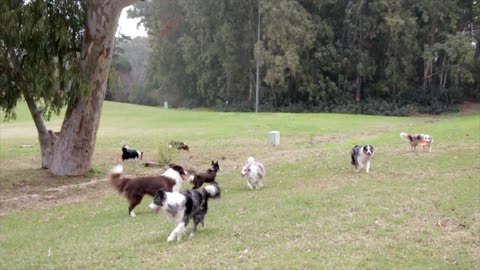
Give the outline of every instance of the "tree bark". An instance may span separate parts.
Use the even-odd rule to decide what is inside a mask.
[[[358,74],[354,84],[356,89],[355,95],[355,99],[357,103],[360,102],[361,98],[361,84],[362,80],[361,80],[359,75]]]
[[[426,64],[424,64],[424,67],[423,90],[426,90],[427,87],[431,85],[433,69],[433,60],[428,60]],[[434,17],[433,17],[431,29],[429,33],[429,48],[432,48],[435,42],[435,34],[437,30],[436,22],[436,18]]]
[[[69,105],[61,128],[60,135],[54,142],[53,149],[53,156],[49,168],[53,174],[63,176],[83,175],[91,168],[93,155],[96,142],[96,136],[100,121],[101,112],[106,89],[107,79],[113,51],[115,35],[119,18],[123,8],[134,3],[139,0],[90,0],[87,9],[87,22],[82,50],[80,57],[80,64],[81,70],[86,77],[88,86],[88,94],[79,98]]]
[[[476,61],[480,60],[480,40],[477,40],[476,43],[476,47],[474,55],[474,60],[478,60]]]
[[[439,78],[440,78],[439,84],[439,88],[442,89],[444,88],[445,84],[444,80],[446,80],[446,74],[445,76],[446,71],[447,55],[446,53],[443,53],[443,55],[441,67],[440,74]]]
[[[25,90],[24,95],[25,99],[33,120],[37,129],[41,152],[42,169],[49,169],[51,165],[53,154],[53,147],[57,137],[57,133],[47,129],[45,122],[42,116],[42,112],[37,106],[33,98]]]
[[[253,74],[251,73],[253,72],[248,72],[249,82],[249,89],[248,98],[248,102],[252,101],[253,91],[253,90],[255,87],[255,78]]]

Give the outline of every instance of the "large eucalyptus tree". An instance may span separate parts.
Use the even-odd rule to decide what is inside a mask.
[[[8,117],[14,117],[16,104],[23,98],[27,104],[37,129],[41,148],[42,168],[49,169],[54,175],[83,175],[90,169],[91,165],[106,87],[118,21],[122,9],[139,0],[77,0],[65,1],[43,0],[5,0],[0,3],[0,105]],[[45,121],[53,113],[58,113],[63,106],[67,106],[66,113],[60,131],[54,131],[48,128]]]

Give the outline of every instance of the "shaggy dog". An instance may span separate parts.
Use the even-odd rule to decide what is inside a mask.
[[[128,145],[124,145],[122,148],[122,161],[126,161],[125,160],[138,158],[141,159],[143,158],[143,152],[137,150],[131,149],[130,150]]]
[[[123,177],[123,165],[116,165],[110,172],[110,180],[112,185],[117,189],[119,193],[123,193],[129,202],[128,212],[130,216],[135,217],[134,209],[142,200],[145,194],[147,194],[153,197],[157,192],[158,190],[162,188],[167,191],[179,192],[183,181],[182,175],[184,177],[187,173],[182,166],[171,164],[169,169],[159,176],[148,176],[133,178]]]
[[[246,180],[247,186],[251,189],[258,189],[262,187],[263,187],[262,179],[264,178],[265,174],[265,170],[264,166],[261,161],[257,161],[252,157],[247,158],[247,162],[243,167],[240,174]]]
[[[180,241],[182,236],[185,231],[190,219],[193,219],[193,227],[190,236],[190,240],[194,237],[198,223],[201,223],[203,228],[205,228],[205,220],[208,210],[208,198],[220,198],[220,187],[216,184],[210,184],[204,188],[184,191],[180,193],[178,192],[168,192],[161,188],[156,194],[153,202],[148,206],[157,213],[162,210],[172,219],[176,222],[177,226],[170,234],[167,239],[168,242],[175,240]]]
[[[188,178],[189,182],[193,184],[193,189],[196,189],[200,187],[205,183],[210,183],[215,182],[216,175],[220,168],[217,160],[217,162],[212,161],[211,163],[211,167],[208,169],[206,173],[202,173],[194,174],[192,175]]]
[[[351,155],[351,161],[352,165],[355,165],[355,172],[357,172],[363,168],[364,167],[366,168],[366,172],[369,173],[370,167],[370,163],[373,158],[374,154],[374,149],[372,145],[357,145],[352,148]]]
[[[429,152],[431,152],[432,145],[431,147],[431,145],[433,141],[433,137],[431,135],[425,134],[418,134],[412,135],[402,132],[400,134],[400,138],[401,138],[406,141],[411,145],[413,151],[417,150],[416,149],[416,147],[419,143],[422,147],[424,152],[427,145],[429,148]]]

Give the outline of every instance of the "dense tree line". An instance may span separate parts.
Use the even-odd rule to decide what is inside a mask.
[[[204,106],[220,109],[253,110],[255,96],[255,63],[258,58],[261,64],[261,110],[314,111],[332,111],[403,114],[414,112],[442,112],[451,105],[467,99],[479,99],[480,75],[480,46],[479,39],[480,5],[472,0],[279,0],[164,0],[138,4],[130,15],[142,17],[150,36],[152,52],[147,70],[147,83],[142,91],[151,97],[150,103],[161,104],[165,99],[175,106],[189,107]],[[261,41],[257,43],[257,13],[261,14]]]

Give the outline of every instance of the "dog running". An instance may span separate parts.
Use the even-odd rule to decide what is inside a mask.
[[[374,153],[374,149],[372,145],[356,145],[352,148],[351,153],[351,162],[355,167],[355,172],[358,172],[365,167],[367,173],[369,173],[370,169],[371,161],[373,159]]]
[[[403,132],[400,133],[400,138],[401,138],[409,143],[413,151],[415,151],[418,144],[422,146],[424,152],[426,147],[428,146],[429,150],[430,153],[432,149],[433,138],[431,135],[425,134],[417,134],[411,135],[407,133]]]
[[[208,210],[208,200],[220,197],[221,190],[217,184],[209,184],[203,188],[188,190],[181,192],[169,192],[162,189],[159,190],[154,197],[154,201],[148,206],[157,213],[161,210],[169,217],[174,220],[177,225],[175,229],[170,234],[167,239],[168,243],[174,240],[180,241],[182,236],[185,232],[190,219],[193,219],[193,227],[190,236],[192,240],[196,232],[197,226],[201,223],[203,228],[205,228],[205,220]]]
[[[242,169],[240,173],[242,177],[246,180],[247,186],[251,189],[259,189],[263,187],[263,179],[265,175],[265,168],[262,162],[258,161],[256,161],[253,157],[249,157],[246,164],[242,167]]]
[[[137,150],[131,149],[130,149],[128,145],[124,145],[122,148],[122,161],[124,161],[130,159],[134,159],[138,158],[141,160],[143,157],[143,152]]]
[[[178,192],[182,186],[183,178],[187,173],[182,166],[171,164],[169,169],[159,176],[147,176],[135,178],[123,177],[123,165],[116,165],[110,172],[110,182],[119,193],[123,193],[129,202],[128,212],[130,216],[135,217],[136,215],[133,209],[139,204],[140,204],[145,194],[147,194],[153,197],[160,188],[170,192]]]
[[[215,182],[216,175],[217,173],[220,169],[220,167],[217,160],[216,162],[212,161],[211,163],[211,167],[204,173],[193,174],[188,178],[189,182],[193,184],[193,189],[196,189],[200,187],[205,183],[211,183]]]

